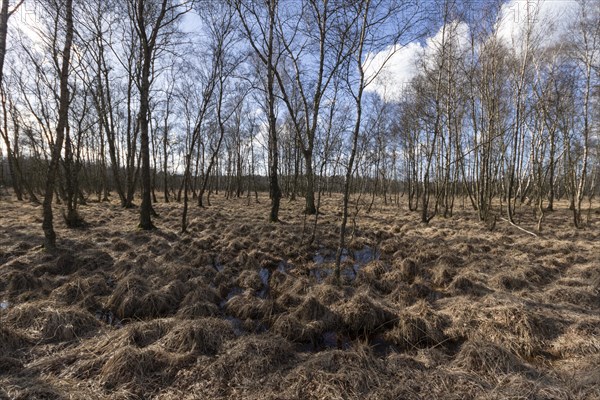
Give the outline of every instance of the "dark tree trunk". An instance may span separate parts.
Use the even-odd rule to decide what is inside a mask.
[[[277,133],[275,105],[275,79],[274,52],[274,40],[275,16],[277,4],[277,0],[269,0],[269,25],[267,57],[267,94],[269,130],[269,148],[271,165],[270,166],[270,186],[271,208],[269,218],[270,222],[277,222],[280,205],[280,201],[282,196],[278,180],[278,164],[279,152],[277,140]]]
[[[314,189],[315,185],[315,177],[312,164],[312,148],[308,151],[304,152],[304,156],[306,165],[306,191],[305,195],[306,203],[305,213],[309,215],[314,215],[317,211],[315,203],[315,193]]]
[[[64,139],[65,129],[68,123],[69,90],[68,83],[71,47],[73,38],[73,30],[72,0],[66,0],[66,33],[62,59],[60,82],[59,118],[56,130],[56,136],[52,152],[50,164],[48,168],[45,189],[45,197],[43,203],[43,219],[42,226],[45,237],[44,247],[50,251],[56,249],[56,236],[53,226],[53,220],[52,205],[56,176],[57,171]]]
[[[140,209],[140,222],[139,227],[144,230],[150,230],[154,228],[151,218],[152,212],[151,193],[152,189],[151,185],[150,162],[148,115],[149,109],[150,70],[151,66],[151,51],[146,44],[143,53],[143,63],[141,76],[140,99],[140,108],[138,116],[140,131],[141,172],[142,199]]]

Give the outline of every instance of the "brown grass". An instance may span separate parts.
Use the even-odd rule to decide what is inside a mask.
[[[152,317],[161,317],[174,314],[177,310],[185,291],[184,285],[179,281],[173,281],[157,290],[152,290],[145,279],[135,275],[126,277],[120,281],[108,301],[107,308],[111,309],[120,319],[140,319]]]
[[[425,347],[434,347],[443,346],[448,339],[444,333],[446,322],[444,318],[436,313],[426,303],[422,301],[401,312],[399,316],[397,324],[391,330],[386,333],[386,339],[390,341],[399,347],[407,350]]]
[[[76,307],[57,307],[53,302],[38,302],[36,303],[26,303],[20,306],[15,307],[6,314],[5,322],[10,326],[29,331],[32,335],[41,340],[52,342],[61,342],[77,340],[83,336],[93,332],[99,328],[100,322],[91,314]]]
[[[177,364],[181,360],[160,350],[154,349],[141,349],[131,346],[127,346],[118,349],[109,357],[100,370],[98,378],[101,384],[107,389],[111,391],[118,387],[127,389],[140,396],[144,396],[159,387],[168,383],[175,376],[177,369]]]
[[[224,349],[212,366],[210,373],[216,381],[228,382],[242,386],[251,385],[260,380],[270,373],[281,373],[288,364],[293,363],[296,356],[291,344],[280,336],[268,334],[242,337],[234,341],[229,342],[230,346]]]
[[[24,336],[17,331],[6,326],[0,326],[0,357],[4,357],[9,355],[24,348],[29,344],[29,340]]]
[[[24,271],[11,271],[2,279],[7,282],[6,287],[6,291],[11,295],[17,295],[21,293],[38,289],[42,286],[42,281],[34,276],[28,272]]]
[[[72,341],[80,338],[84,335],[97,329],[100,325],[99,321],[94,318],[90,313],[83,312],[76,308],[72,308],[56,309],[48,308],[44,310],[41,325],[41,336],[46,340],[56,342]]]
[[[99,274],[95,274],[90,277],[84,278],[78,278],[67,282],[61,286],[53,290],[50,296],[51,299],[61,302],[67,305],[73,305],[92,297],[97,297],[109,295],[111,291],[107,284],[107,278]]]
[[[217,318],[203,318],[192,320],[179,322],[161,341],[162,347],[169,351],[178,353],[195,352],[206,355],[214,355],[220,350],[222,343],[235,337],[231,323]]]
[[[109,350],[116,347],[131,346],[142,348],[147,347],[155,343],[165,336],[173,327],[174,321],[167,319],[157,319],[146,322],[142,321],[130,324],[115,333],[117,335],[112,335],[97,347]]]
[[[471,340],[482,340],[490,342],[526,359],[540,355],[549,349],[548,340],[560,332],[561,326],[557,321],[535,312],[529,311],[524,305],[502,304],[493,304],[494,300],[490,298],[487,307],[473,308],[465,307],[465,302],[460,302],[455,306],[463,310],[454,309],[458,318],[446,332],[453,337],[467,338]]]
[[[361,292],[356,294],[349,300],[340,304],[334,310],[340,317],[345,330],[353,334],[365,335],[374,333],[378,330],[382,329],[395,320],[396,316],[393,310],[385,304],[372,298],[368,293]]]
[[[275,319],[272,327],[273,331],[293,342],[308,342],[315,343],[325,331],[334,331],[340,328],[340,317],[333,312],[313,296],[309,296],[290,313],[278,315]]]
[[[384,389],[393,379],[393,375],[387,370],[384,362],[373,355],[368,346],[361,345],[356,347],[351,351],[331,350],[319,353],[297,366],[285,377],[283,385],[284,390],[282,394],[284,398],[305,399],[322,399],[369,398],[373,392],[381,391],[380,395],[384,395]]]
[[[234,296],[225,303],[224,308],[225,312],[230,315],[243,320],[251,319],[252,320],[267,321],[271,316],[273,308],[273,304],[272,300],[267,300],[255,297],[251,292],[246,291],[246,292]]]
[[[191,207],[189,233],[179,234],[180,203],[156,204],[158,231],[137,231],[138,209],[124,210],[114,203],[90,203],[79,209],[89,225],[85,231],[68,229],[58,220],[56,228],[62,249],[56,255],[41,250],[40,208],[3,197],[0,227],[0,399],[58,398],[271,399],[548,399],[583,400],[600,398],[600,288],[600,219],[579,230],[571,228],[568,204],[557,203],[557,211],[548,214],[541,237],[535,239],[499,221],[494,232],[478,222],[474,213],[457,205],[453,218],[434,218],[429,225],[420,224],[418,214],[377,200],[370,214],[363,213],[369,202],[363,197],[347,245],[350,250],[378,249],[378,259],[362,263],[355,277],[348,272],[340,285],[333,279],[331,257],[337,249],[340,198],[324,196],[314,243],[307,246],[313,217],[302,214],[303,202],[281,202],[281,224],[267,223],[268,198],[261,195],[259,204],[242,199],[212,196],[213,206],[203,209]],[[525,228],[534,229],[535,224],[523,205],[517,216]],[[349,272],[356,262],[349,257],[342,265]],[[325,263],[315,263],[317,252],[326,257]]]
[[[522,363],[513,353],[509,352],[504,348],[488,342],[475,340],[471,340],[463,345],[453,362],[453,366],[459,369],[477,373],[481,373],[494,376],[500,374],[518,373],[527,370]]]
[[[185,296],[181,302],[177,314],[178,315],[183,318],[193,318],[214,316],[218,314],[218,305],[221,299],[217,292],[206,284],[192,284],[192,289]]]
[[[588,357],[600,354],[600,318],[595,317],[588,317],[577,322],[568,327],[565,332],[552,342],[552,351],[556,353],[561,357],[567,358],[576,357]]]

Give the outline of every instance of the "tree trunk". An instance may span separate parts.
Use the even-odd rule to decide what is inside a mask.
[[[53,226],[53,220],[52,205],[57,169],[59,163],[64,137],[65,129],[68,123],[69,91],[68,83],[71,47],[73,38],[73,30],[72,0],[66,0],[66,33],[62,59],[60,83],[59,116],[56,133],[50,164],[48,168],[45,190],[45,197],[43,203],[43,219],[42,226],[45,237],[44,247],[50,251],[56,249],[56,236]]]
[[[150,71],[151,65],[151,51],[146,44],[143,53],[143,63],[141,76],[140,99],[140,108],[138,117],[140,129],[140,149],[142,162],[141,173],[142,200],[140,210],[140,220],[139,227],[144,230],[150,230],[154,228],[151,218],[152,213],[151,194],[150,155],[149,144],[149,123],[148,119],[149,107]]]
[[[314,188],[315,184],[315,177],[312,164],[312,149],[304,152],[304,156],[306,165],[306,191],[305,195],[306,203],[305,213],[309,215],[313,215],[317,212],[315,202],[315,192]]]
[[[275,105],[275,67],[273,63],[274,59],[274,40],[275,16],[277,4],[277,0],[269,0],[269,25],[267,57],[267,96],[268,110],[269,132],[269,144],[268,142],[271,163],[269,176],[270,186],[271,208],[269,218],[270,222],[277,222],[280,205],[280,200],[282,196],[278,180],[278,161],[279,155],[278,151],[276,118]]]

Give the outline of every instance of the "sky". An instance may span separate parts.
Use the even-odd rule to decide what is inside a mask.
[[[524,33],[529,22],[533,23],[535,37],[543,47],[557,42],[577,13],[578,0],[506,0],[501,7],[495,27],[495,32],[502,41],[517,52],[522,48]],[[418,63],[431,58],[442,39],[442,27],[439,20],[429,36],[401,45],[392,45],[378,53],[368,55],[365,64],[369,76],[380,70],[378,77],[367,87],[367,91],[375,92],[387,100],[399,100],[412,79],[419,71]],[[11,19],[11,24],[20,26],[33,43],[37,42],[32,28],[38,24],[39,13],[34,3],[25,2]],[[468,47],[470,28],[467,23],[450,22],[460,45]],[[198,30],[201,24],[198,16],[194,13],[190,13],[184,17],[182,28],[190,33]],[[460,6],[468,13],[470,8],[475,16],[475,9],[494,0],[459,0]],[[439,10],[432,10],[431,16],[439,14]],[[385,68],[381,67],[385,62]]]
[[[577,13],[579,3],[575,0],[508,0],[501,7],[497,20],[493,29],[502,42],[514,49],[517,53],[521,51],[527,26],[531,26],[533,30],[533,35],[542,47],[549,46],[558,41],[563,34],[567,31],[569,23],[574,20]],[[434,54],[437,46],[441,43],[443,27],[438,24],[436,32],[422,40],[413,41],[403,46],[397,45],[391,46],[376,54],[370,54],[366,63],[368,77],[378,70],[382,71],[367,88],[367,91],[375,92],[386,100],[400,100],[404,90],[419,71],[418,63],[426,60]],[[448,24],[454,29],[446,29],[446,32],[453,32],[459,46],[468,46],[469,41],[470,27],[467,23],[453,21]],[[380,66],[387,60],[383,70]],[[481,6],[481,2],[477,3],[473,3]]]

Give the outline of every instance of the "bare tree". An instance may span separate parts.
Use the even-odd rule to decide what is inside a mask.
[[[384,1],[361,0],[348,5],[344,10],[344,24],[352,27],[349,31],[351,54],[345,67],[344,76],[348,93],[354,104],[356,114],[351,136],[351,146],[345,173],[343,192],[342,218],[340,226],[340,234],[336,257],[335,275],[339,282],[341,260],[345,245],[351,182],[358,145],[358,141],[362,128],[363,96],[366,88],[377,76],[385,65],[385,62],[367,77],[366,71],[368,67],[365,63],[365,54],[372,49],[381,47],[383,43],[390,44],[399,42],[400,38],[407,34],[418,16],[418,11],[410,2],[400,3]],[[405,18],[399,21],[393,19],[400,14]],[[386,62],[393,54],[393,50],[388,56]],[[388,23],[393,20],[393,24]]]
[[[279,0],[267,0],[261,2],[237,0],[234,2],[245,34],[254,52],[266,70],[265,94],[266,100],[269,161],[269,171],[271,206],[269,218],[270,222],[278,222],[280,202],[282,196],[278,178],[278,168],[279,156],[276,105],[276,70],[280,57],[276,47],[276,36]]]
[[[159,53],[168,42],[170,31],[184,13],[188,11],[188,4],[172,0],[129,0],[129,10],[139,42],[140,61],[141,65],[137,84],[139,92],[139,105],[138,122],[140,129],[141,177],[142,201],[140,208],[140,229],[149,230],[154,228],[151,218],[152,213],[151,192],[149,129],[150,93],[154,70],[154,64]]]
[[[3,0],[0,9],[0,85],[3,81],[3,70],[6,52],[6,43],[8,31],[8,23],[9,19],[21,5],[24,0],[20,0],[10,11],[10,0]]]
[[[575,226],[580,227],[582,223],[582,217],[581,208],[586,189],[590,152],[590,140],[592,125],[592,108],[591,101],[594,71],[593,66],[600,53],[600,13],[596,7],[590,7],[588,1],[582,1],[579,7],[579,14],[576,23],[577,32],[574,36],[576,39],[573,47],[574,57],[577,61],[582,75],[583,83],[582,121],[583,125],[582,130],[582,148],[583,152],[581,162],[581,170],[578,178],[574,195],[574,201],[575,207],[573,211],[573,217]]]
[[[313,155],[323,98],[334,78],[350,55],[347,39],[351,26],[343,24],[343,6],[335,2],[316,0],[310,0],[303,7],[287,9],[292,11],[291,15],[285,15],[279,19],[277,34],[281,41],[285,53],[291,64],[289,68],[275,68],[274,71],[297,138],[296,146],[300,146],[305,162],[306,187],[305,192],[306,204],[305,213],[315,215],[315,175],[313,169]],[[317,53],[316,61],[313,66],[301,60],[311,52]]]
[[[47,250],[51,251],[56,248],[56,235],[53,226],[53,221],[52,202],[54,193],[56,174],[62,150],[65,132],[68,122],[68,111],[70,99],[69,88],[69,71],[74,29],[73,18],[73,0],[66,0],[64,4],[64,18],[66,26],[64,45],[62,53],[62,61],[60,71],[60,92],[58,118],[55,141],[52,146],[51,157],[46,179],[45,192],[43,204],[43,219],[42,226],[45,237],[44,245]]]
[[[234,24],[233,15],[233,10],[226,5],[215,5],[208,8],[201,13],[209,27],[209,46],[210,51],[205,54],[206,59],[210,59],[209,67],[200,81],[202,85],[198,98],[197,111],[194,115],[193,129],[188,133],[189,139],[188,151],[185,157],[185,164],[183,188],[184,194],[183,198],[182,233],[187,230],[188,191],[191,181],[191,172],[193,158],[198,148],[198,154],[196,160],[196,171],[200,160],[201,137],[204,131],[207,115],[212,105],[215,101],[213,97],[216,91],[220,99],[219,112],[222,105],[225,80],[229,78],[237,64],[230,59],[231,47],[233,43],[232,36]],[[203,180],[203,188],[198,199],[198,204],[202,207],[202,197],[208,181],[208,177],[216,160],[222,137],[221,137],[211,156],[210,166]],[[193,114],[187,111],[188,105],[186,100],[186,114]],[[204,173],[204,162],[200,167]],[[219,133],[223,132],[219,127]]]
[[[22,196],[16,170],[18,167],[15,160],[14,154],[12,150],[8,130],[8,117],[4,87],[3,83],[4,81],[4,64],[6,52],[6,45],[8,30],[8,20],[25,0],[20,0],[12,10],[9,10],[9,0],[3,0],[0,10],[0,87],[2,98],[3,119],[4,121],[3,125],[0,129],[0,133],[6,146],[8,164],[14,191],[19,201],[22,200]],[[13,145],[18,146],[16,142]],[[0,159],[2,155],[0,150]]]

